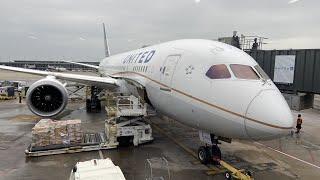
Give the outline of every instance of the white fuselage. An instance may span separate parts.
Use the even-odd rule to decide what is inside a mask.
[[[254,68],[257,64],[251,57],[244,52],[232,46],[217,42],[208,40],[201,40],[192,39],[173,41],[128,52],[106,58],[100,63],[100,73],[105,76],[110,75],[115,77],[133,80],[145,87],[149,99],[153,106],[159,111],[183,123],[198,129],[207,131],[216,135],[230,138],[247,139],[269,139],[279,137],[285,135],[292,129],[293,123],[291,112],[285,100],[277,88],[270,79],[266,80],[261,78],[257,79],[241,79],[236,77],[230,67],[231,64],[237,64],[250,66],[256,71]],[[211,66],[221,64],[226,65],[231,75],[231,78],[219,79],[211,79],[206,76],[206,73]],[[129,84],[125,83],[123,85],[129,87]]]

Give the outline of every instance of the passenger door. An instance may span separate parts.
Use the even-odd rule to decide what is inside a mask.
[[[172,81],[173,76],[176,68],[176,66],[179,61],[181,57],[181,55],[179,54],[175,55],[169,55],[166,59],[162,67],[162,69],[160,77],[160,81],[167,86],[161,87],[161,89],[167,91],[171,91]]]
[[[173,82],[173,78],[175,71],[177,65],[181,57],[180,53],[177,55],[169,55],[165,60],[162,67],[161,66],[160,80],[161,84],[160,85],[159,97],[158,101],[160,106],[160,111],[161,109],[163,113],[164,111],[166,115],[171,115],[171,117],[174,116],[174,111],[172,111],[172,104],[175,100],[174,99],[174,94],[172,91]]]

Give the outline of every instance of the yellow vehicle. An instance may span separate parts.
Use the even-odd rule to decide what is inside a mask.
[[[252,172],[248,171],[243,169],[239,170],[236,168],[232,166],[224,161],[220,160],[215,160],[218,164],[222,166],[225,169],[215,168],[214,168],[207,172],[208,175],[214,175],[222,173],[224,173],[225,178],[228,180],[236,179],[245,180],[253,180]]]

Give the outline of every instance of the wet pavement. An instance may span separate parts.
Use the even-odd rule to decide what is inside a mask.
[[[67,154],[37,157],[25,157],[24,151],[31,142],[31,129],[39,118],[31,114],[28,109],[24,104],[19,104],[15,101],[0,102],[0,179],[28,179],[32,180],[45,179],[67,179],[72,168],[76,162],[89,160],[95,158],[101,158],[98,151],[87,152],[83,153]],[[102,151],[102,158],[110,157],[115,164],[119,165],[128,180],[133,179],[145,179],[148,172],[145,167],[146,159],[156,157],[164,157],[170,162],[170,171],[172,179],[205,179],[210,178],[204,172],[207,168],[201,164],[195,165],[192,164],[193,158],[168,139],[155,131],[153,135],[156,140],[155,142],[135,147],[122,147],[118,149]],[[104,120],[107,118],[105,112],[94,114],[87,114],[84,107],[84,103],[74,103],[69,105],[67,110],[69,113],[60,119],[82,119],[83,129],[87,132],[100,132],[104,130]]]
[[[25,104],[18,104],[16,99],[11,101],[0,101],[0,179],[26,179],[30,180],[47,179],[67,179],[72,168],[76,162],[89,160],[95,158],[111,158],[115,164],[119,165],[128,180],[145,179],[148,172],[146,168],[146,159],[156,157],[164,157],[168,160],[171,177],[171,179],[224,179],[223,175],[209,176],[205,174],[209,168],[198,163],[191,153],[181,148],[181,145],[195,153],[200,144],[197,131],[168,118],[158,117],[151,117],[150,119],[153,125],[161,129],[161,131],[154,128],[154,142],[136,147],[123,147],[112,150],[104,150],[99,155],[99,151],[80,153],[27,158],[25,156],[24,151],[31,142],[31,129],[39,118],[31,113]],[[320,111],[312,110],[301,111],[304,119],[303,130],[300,136],[295,135],[282,138],[277,140],[261,142],[241,141],[234,140],[231,144],[223,143],[220,146],[223,153],[223,159],[236,167],[248,169],[253,171],[255,179],[318,179],[320,176],[319,168],[320,170],[320,138],[317,134],[320,129]],[[75,102],[68,105],[68,109],[63,114],[60,119],[81,119],[83,124],[83,129],[87,132],[101,132],[104,128],[105,112],[94,114],[87,114],[84,107],[84,103]],[[296,115],[297,111],[292,113]],[[179,142],[178,144],[172,140]]]

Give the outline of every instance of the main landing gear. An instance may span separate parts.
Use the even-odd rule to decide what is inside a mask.
[[[221,151],[219,147],[218,146],[218,140],[213,134],[209,134],[201,131],[199,133],[200,140],[206,144],[205,146],[200,146],[198,150],[198,158],[202,164],[209,164],[207,163],[219,164],[219,162],[221,159]]]
[[[90,86],[92,87],[87,87],[86,94],[86,109],[88,113],[97,113],[101,112],[101,102],[99,98],[99,94],[101,91],[102,90],[94,86]]]

